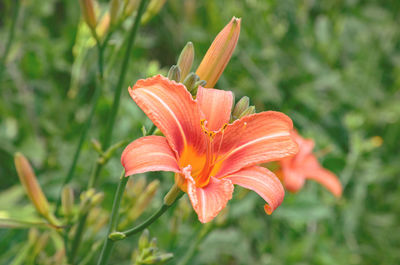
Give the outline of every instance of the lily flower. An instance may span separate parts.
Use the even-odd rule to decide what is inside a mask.
[[[307,178],[318,182],[331,192],[335,197],[340,197],[342,193],[342,186],[337,176],[330,171],[322,167],[315,156],[312,152],[314,145],[314,141],[310,139],[305,139],[299,135],[295,130],[292,134],[299,147],[299,152],[294,156],[285,158],[279,161],[280,165],[280,168],[277,174],[283,181],[286,189],[292,192],[296,192],[302,188]]]
[[[175,181],[181,190],[187,193],[200,221],[206,223],[213,219],[226,205],[231,198],[235,184],[239,185],[252,190],[259,194],[267,203],[264,208],[269,215],[283,202],[284,190],[280,181],[272,172],[265,168],[256,165],[267,162],[277,160],[296,153],[298,148],[290,133],[292,129],[292,120],[281,112],[269,111],[246,116],[229,124],[233,99],[233,92],[199,87],[195,100],[184,85],[158,75],[154,77],[138,81],[129,91],[132,98],[165,136],[148,136],[142,137],[130,143],[122,153],[121,162],[125,170],[126,176],[151,171],[170,171],[175,172]]]

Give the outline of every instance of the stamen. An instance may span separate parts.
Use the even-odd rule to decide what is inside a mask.
[[[217,161],[218,154],[220,151],[224,137],[224,132],[228,125],[228,123],[225,123],[222,128],[221,131],[221,138],[220,140],[218,149],[216,153],[215,160],[212,165],[215,165]]]

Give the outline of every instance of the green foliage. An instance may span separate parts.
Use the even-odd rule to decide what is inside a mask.
[[[237,100],[246,95],[258,110],[279,110],[289,115],[302,135],[315,139],[317,150],[327,153],[321,160],[324,166],[339,176],[344,188],[343,198],[337,200],[318,184],[310,182],[297,194],[286,194],[283,204],[270,216],[266,216],[262,207],[264,201],[252,192],[243,197],[238,190],[231,202],[226,218],[204,238],[190,264],[398,264],[400,260],[400,190],[398,184],[400,162],[400,37],[399,22],[400,2],[371,0],[315,1],[276,0],[220,1],[170,0],[156,17],[140,28],[124,87],[134,84],[136,80],[160,73],[166,75],[171,65],[175,64],[180,51],[188,41],[192,41],[195,49],[195,69],[217,32],[234,16],[242,18],[241,34],[236,50],[216,88],[233,90]],[[82,128],[90,109],[96,83],[97,56],[95,42],[86,26],[79,21],[79,1],[46,0],[21,1],[14,39],[6,61],[6,67],[0,79],[0,218],[20,218],[33,222],[40,221],[20,188],[13,162],[13,154],[19,150],[31,160],[46,195],[53,204],[57,201],[61,184],[72,159]],[[86,186],[97,152],[91,147],[90,138],[100,139],[103,135],[122,59],[127,28],[133,21],[129,18],[112,38],[105,54],[105,84],[97,110],[80,158],[72,185],[77,194]],[[150,227],[151,234],[158,237],[158,248],[174,254],[173,265],[181,259],[202,227],[184,197],[177,207]],[[124,88],[113,136],[113,143],[139,137],[143,125],[150,129],[151,123],[129,97]],[[33,251],[26,230],[0,229],[0,264],[26,264],[21,259]],[[120,173],[119,148],[103,170],[98,189],[105,192],[103,206],[109,212]],[[11,22],[12,0],[0,2],[0,57],[3,53]],[[115,247],[111,264],[128,264],[133,250],[132,241],[126,239]],[[173,182],[172,174],[146,174],[150,180],[158,178],[161,182],[159,190],[149,209],[156,209],[161,196]],[[90,234],[80,254],[98,251],[105,232],[104,226],[99,233]],[[44,251],[48,257],[54,255],[54,247],[47,247]],[[60,243],[60,238],[51,233],[48,240]],[[100,8],[107,8],[107,1],[100,1]]]

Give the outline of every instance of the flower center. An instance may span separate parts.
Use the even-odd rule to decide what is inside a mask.
[[[208,130],[205,126],[207,121],[201,119],[201,126],[203,130],[206,144],[205,153],[200,154],[191,147],[186,147],[181,157],[179,165],[182,169],[190,164],[192,168],[191,175],[195,182],[197,187],[202,187],[206,186],[209,182],[211,175],[216,172],[218,166],[216,166],[220,160],[218,160],[218,154],[221,147],[222,142],[223,138],[223,132],[227,125],[226,123],[222,128],[222,137],[218,137],[220,142],[217,145],[214,141],[216,134],[216,132]]]

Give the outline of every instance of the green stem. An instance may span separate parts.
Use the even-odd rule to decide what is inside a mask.
[[[75,236],[71,245],[71,247],[69,259],[70,264],[74,264],[74,260],[75,260],[77,252],[79,248],[80,244],[83,234],[84,229],[88,215],[88,213],[83,213],[79,218],[78,225],[75,234]]]
[[[98,163],[98,161],[96,161],[95,168],[94,168],[90,177],[88,185],[88,189],[93,188],[97,179],[97,177],[100,173],[102,169],[103,165],[103,164]]]
[[[114,198],[111,215],[110,220],[110,222],[107,235],[111,234],[114,230],[115,232],[118,222],[118,215],[121,202],[122,198],[127,182],[129,178],[124,176],[125,172],[124,171],[121,177],[120,176],[120,181]],[[113,241],[107,237],[103,246],[98,263],[99,265],[102,264],[106,264],[111,253],[114,241]]]
[[[115,122],[115,118],[119,107],[119,102],[123,84],[127,70],[131,52],[136,35],[140,22],[140,21],[145,9],[145,3],[149,0],[141,0],[137,14],[127,40],[127,47],[125,52],[123,61],[115,93],[114,100],[109,118],[106,129],[105,137],[103,139],[102,143],[102,147],[105,151],[108,148],[111,142],[112,130]],[[96,161],[95,167],[91,176],[89,180],[88,189],[94,187],[102,169],[103,165]],[[84,227],[87,218],[83,218],[79,220],[78,226]],[[76,234],[75,237],[78,241],[77,242],[78,246],[83,235]],[[107,246],[106,252],[107,251],[111,251]],[[110,244],[107,244],[108,240],[107,239],[106,244],[111,247]],[[104,253],[106,255],[110,254]],[[80,232],[83,233],[83,231]]]
[[[4,70],[6,65],[6,61],[15,35],[15,32],[16,24],[18,16],[20,4],[20,0],[15,0],[14,2],[15,4],[13,12],[12,17],[11,25],[7,40],[7,41],[3,55],[1,59],[0,68],[0,81]]]
[[[142,231],[149,226],[167,211],[172,205],[168,205],[164,204],[157,210],[159,211],[156,212],[150,217],[141,224],[134,227],[134,228],[126,230],[127,231],[122,232],[126,237],[131,236],[138,233]],[[182,193],[180,196],[181,196],[184,194]]]
[[[83,145],[88,133],[93,118],[100,98],[102,85],[103,85],[104,75],[104,50],[106,43],[102,44],[99,42],[97,42],[98,54],[98,74],[99,76],[97,86],[96,85],[94,96],[92,100],[92,104],[91,109],[83,128],[79,139],[78,144],[75,150],[74,156],[67,174],[63,182],[62,187],[60,191],[60,195],[57,201],[56,208],[56,213],[58,213],[59,208],[61,205],[61,196],[62,188],[66,185],[72,180],[76,167]]]
[[[102,143],[102,148],[107,149],[110,144],[114,125],[119,106],[122,89],[124,82],[129,63],[131,59],[130,57],[132,49],[136,36],[138,28],[140,24],[141,19],[144,12],[147,0],[141,0],[137,13],[134,23],[129,33],[125,55],[124,54],[121,70],[115,92],[114,99],[110,115],[108,119],[106,130]]]
[[[198,247],[203,240],[209,233],[212,229],[213,227],[214,226],[210,223],[203,225],[201,230],[198,234],[196,238],[192,243],[188,250],[187,250],[185,254],[178,264],[179,265],[186,265],[194,255],[196,252],[198,248]]]
[[[141,224],[131,229],[127,230],[123,232],[117,232],[122,236],[117,239],[111,239],[110,237],[111,233],[115,231],[117,226],[117,216],[113,218],[113,213],[112,218],[110,222],[109,232],[105,243],[102,250],[98,263],[98,265],[103,265],[107,264],[108,259],[110,255],[114,244],[117,240],[121,240],[127,237],[138,233],[142,231],[149,226],[161,216],[181,197],[184,193],[180,191],[180,192],[176,194],[175,199],[172,203],[168,205],[164,203],[162,205],[157,212],[154,213],[154,214]],[[118,198],[116,195],[113,205],[119,208],[120,200],[118,202]],[[175,184],[167,195],[171,193],[171,191],[175,194]]]

